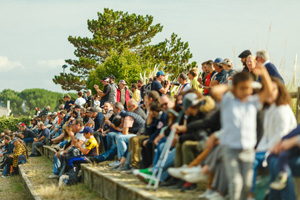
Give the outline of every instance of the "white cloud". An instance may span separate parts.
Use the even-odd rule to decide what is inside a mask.
[[[58,59],[54,60],[39,60],[35,63],[37,63],[37,65],[48,68],[52,69],[55,68],[60,67],[65,64],[65,60],[63,59]]]
[[[10,61],[7,56],[0,56],[0,72],[6,72],[11,70],[17,67],[21,67],[22,69],[22,66],[20,62],[18,61]]]

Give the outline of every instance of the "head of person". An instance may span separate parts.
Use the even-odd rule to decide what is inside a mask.
[[[187,83],[188,77],[185,73],[181,73],[179,74],[177,79],[180,84],[183,85]]]
[[[282,83],[281,79],[280,79],[276,77],[271,77],[272,83],[272,96],[271,94],[267,100],[267,103],[271,105],[271,104],[275,103],[277,105],[275,106],[287,105],[291,105],[291,98],[290,94],[283,83]]]
[[[105,86],[109,84],[110,79],[108,77],[104,77],[106,78],[103,78],[100,82]]]
[[[64,108],[64,104],[60,104],[59,109],[59,110],[63,110]]]
[[[124,111],[124,107],[121,102],[116,102],[113,106],[113,111],[115,115],[119,114],[123,109]]]
[[[74,110],[75,110],[79,113],[82,107],[83,106],[77,105],[75,105]]]
[[[82,119],[85,118],[86,114],[86,108],[81,108],[80,111],[80,115]]]
[[[150,116],[153,118],[158,118],[159,116],[159,114],[162,110],[163,112],[163,110],[160,104],[153,102],[150,104],[149,115]]]
[[[149,78],[149,79],[148,83],[152,83],[154,78]]]
[[[14,137],[12,140],[12,144],[13,143],[15,147],[19,145],[20,141],[18,137]]]
[[[207,62],[202,62],[201,64],[201,68],[203,73],[207,73],[206,69],[206,65],[204,64]]]
[[[137,81],[137,86],[139,90],[143,85],[143,81],[144,80],[140,79]]]
[[[94,97],[94,101],[98,101],[99,99],[98,95],[96,94],[92,97]]]
[[[133,92],[138,89],[137,84],[136,83],[132,83],[131,85],[131,89]]]
[[[5,143],[8,144],[9,144],[10,140],[11,142],[11,137],[7,135],[5,135],[4,138]]]
[[[70,95],[65,95],[64,98],[64,102],[70,101],[71,98]]]
[[[211,60],[207,61],[205,63],[206,68],[206,72],[209,73],[213,72],[215,69],[214,68],[213,61]]]
[[[260,50],[256,52],[256,60],[257,62],[262,64],[267,61],[269,60],[269,55],[267,51],[265,50]]]
[[[250,55],[249,55],[246,60],[246,65],[248,68],[250,72],[252,72],[256,65],[256,61],[254,56]]]
[[[160,102],[161,106],[165,111],[174,107],[175,105],[175,103],[171,96],[167,94],[163,95],[162,95],[160,99]]]
[[[86,112],[86,115],[91,118],[95,118],[97,114],[97,111],[95,107],[93,107],[89,108]]]
[[[88,95],[89,97],[92,93],[90,89],[86,90],[87,97]]]
[[[81,91],[80,90],[77,94],[79,99],[80,98],[83,96],[83,92]]]
[[[136,100],[132,99],[130,99],[127,103],[127,107],[130,112],[134,112],[138,107],[138,102]]]
[[[64,119],[65,115],[66,117],[67,112],[65,111],[61,111],[59,117],[60,119]]]
[[[26,124],[24,123],[23,122],[20,126],[20,130],[23,132],[24,132],[26,128]]]
[[[242,52],[238,57],[240,58],[243,65],[244,66],[246,66],[246,60],[249,55],[253,55],[252,54],[250,50],[246,50]]]
[[[125,80],[120,80],[119,83],[119,87],[121,90],[124,89],[127,84]]]
[[[149,107],[152,102],[154,102],[159,103],[160,99],[160,96],[158,92],[153,90],[151,91],[146,95],[145,95],[144,99],[144,103],[147,110],[151,109],[149,108],[151,107]]]
[[[115,82],[115,76],[114,75],[110,75],[109,78],[109,83],[111,84]]]
[[[198,69],[196,68],[191,68],[193,69],[189,70],[188,75],[189,80],[193,80],[196,76],[197,78],[198,73]]]
[[[83,123],[81,119],[75,119],[77,120],[73,120],[72,123],[72,130],[76,133],[77,133],[82,129],[83,125]]]
[[[165,75],[164,71],[158,71],[156,74],[156,80],[160,82],[161,82],[165,80]]]
[[[86,126],[85,128],[84,126],[83,133],[83,134],[86,139],[90,139],[93,135],[93,129],[90,127]]]
[[[57,112],[53,112],[51,116],[53,120],[54,119],[57,117]]]
[[[220,72],[223,70],[223,67],[221,63],[222,62],[222,58],[216,58],[214,62],[213,63],[215,70],[215,71],[219,73]]]
[[[38,130],[44,130],[45,128],[44,123],[42,122],[40,122],[37,124]]]
[[[49,111],[50,111],[50,106],[46,106],[46,110]]]
[[[223,69],[228,71],[229,70],[233,68],[233,63],[229,58],[225,58],[220,64],[222,65]]]
[[[77,118],[79,112],[77,110],[73,110],[71,115],[73,118]]]
[[[183,108],[185,110],[185,114],[189,116],[196,116],[199,111],[199,107],[200,99],[202,95],[197,91],[196,90],[192,90],[188,92],[184,95],[182,102]]]
[[[109,110],[110,109],[112,108],[112,104],[109,102],[105,102],[104,105],[103,109],[106,114]]]
[[[232,83],[233,88],[232,89],[234,96],[241,100],[241,101],[245,101],[249,95],[252,95],[253,91],[252,85],[251,84],[253,80],[249,73],[245,72],[239,72],[233,76]]]

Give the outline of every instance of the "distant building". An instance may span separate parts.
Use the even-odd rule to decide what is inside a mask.
[[[7,107],[0,106],[0,117],[4,116],[8,117],[9,116],[11,112],[10,107],[10,101],[7,101]]]

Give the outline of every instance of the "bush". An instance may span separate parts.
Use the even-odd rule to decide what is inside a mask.
[[[16,125],[20,122],[24,122],[27,125],[31,124],[30,123],[30,118],[22,117],[17,118],[11,117],[7,118],[4,116],[2,117],[0,117],[0,131],[1,133],[4,129],[8,129],[12,131],[17,131],[18,129]]]

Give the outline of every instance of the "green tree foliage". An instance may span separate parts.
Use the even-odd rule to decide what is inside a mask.
[[[61,73],[59,76],[55,76],[53,80],[54,83],[62,85],[62,88],[66,90],[76,90],[78,91],[85,87],[85,78],[89,75],[90,71],[102,63],[108,57],[111,50],[121,52],[124,47],[140,51],[144,45],[149,44],[151,40],[157,33],[162,31],[162,26],[159,24],[152,25],[153,21],[153,17],[148,15],[145,16],[133,14],[128,14],[128,12],[118,11],[114,11],[105,7],[103,14],[98,12],[98,19],[94,20],[88,20],[88,30],[93,34],[93,38],[83,37],[77,37],[69,36],[68,40],[76,49],[74,53],[78,60],[66,60],[66,62],[72,66],[70,69],[71,73],[65,75]]]
[[[94,83],[95,84],[99,85],[101,79],[108,76],[112,74],[117,78],[115,83],[119,83],[117,82],[122,79],[126,80],[126,82],[130,83],[137,82],[138,79],[140,79],[140,72],[149,72],[150,68],[151,68],[147,63],[142,60],[140,56],[126,48],[119,54],[119,53],[115,51],[111,51],[109,57],[107,57],[106,61],[100,65],[94,70],[92,70],[87,80],[87,87],[89,88],[93,88]]]
[[[26,117],[21,117],[17,118],[11,117],[7,118],[3,116],[4,117],[0,117],[0,131],[1,133],[4,129],[8,129],[12,131],[17,131],[18,129],[16,125],[20,122],[24,122],[25,124],[30,125],[30,118]]]
[[[77,37],[69,36],[68,41],[76,48],[74,54],[78,59],[75,60],[69,59],[65,61],[71,65],[70,72],[66,74],[60,73],[60,75],[54,77],[53,82],[61,85],[64,90],[80,90],[86,87],[86,83],[91,89],[92,78],[96,72],[105,67],[103,63],[112,56],[114,61],[117,54],[124,59],[128,55],[124,55],[124,49],[128,49],[133,53],[141,57],[139,62],[143,66],[136,68],[137,75],[129,74],[126,78],[130,83],[130,80],[135,80],[139,73],[144,71],[138,71],[138,69],[144,69],[143,65],[147,65],[148,67],[152,67],[156,65],[163,64],[165,70],[170,74],[173,80],[179,72],[185,71],[192,66],[196,65],[195,61],[189,65],[189,60],[192,56],[187,42],[183,42],[176,34],[172,33],[170,40],[166,40],[157,44],[150,44],[153,37],[163,29],[162,25],[158,24],[153,24],[153,17],[149,15],[143,16],[120,11],[115,11],[105,8],[103,13],[98,13],[98,19],[92,20],[88,20],[88,29],[92,34],[92,38],[84,37]],[[113,74],[118,78],[120,73]],[[86,78],[92,73],[88,80]],[[103,76],[108,74],[97,74]],[[124,65],[119,63],[119,67]],[[122,72],[126,72],[125,68]],[[113,62],[110,59],[109,63]],[[112,71],[119,71],[113,69]]]
[[[18,92],[8,89],[6,89],[1,92],[0,93],[0,103],[1,101],[4,106],[6,106],[7,100],[10,100],[10,108],[12,112],[11,114],[15,116],[28,115],[34,115],[35,111],[35,107],[39,107],[42,109],[49,105],[51,108],[51,110],[56,110],[60,103],[63,103],[62,98],[63,100],[63,96],[61,93],[49,91],[44,89],[27,89],[20,92]],[[77,95],[73,93],[69,93],[73,99],[77,99]]]

